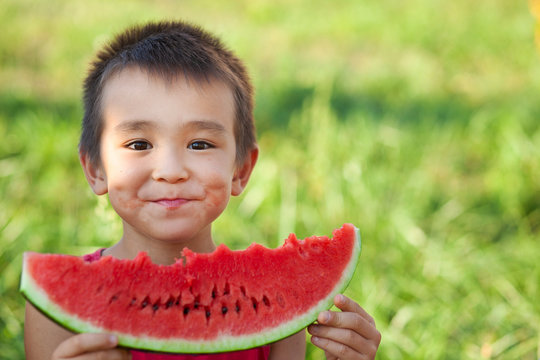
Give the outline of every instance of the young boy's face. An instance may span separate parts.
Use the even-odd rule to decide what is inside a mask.
[[[236,147],[234,133],[234,105],[232,93],[228,87],[219,81],[199,82],[192,80],[188,81],[181,75],[169,82],[134,67],[123,70],[108,80],[103,92],[102,104],[104,125],[101,141],[101,165],[97,168],[81,157],[85,173],[94,191],[98,194],[108,193],[111,205],[124,221],[124,236],[186,242],[195,241],[200,237],[210,238],[210,225],[224,210],[231,195],[239,195],[247,182],[257,155],[255,149],[244,164],[236,164]]]

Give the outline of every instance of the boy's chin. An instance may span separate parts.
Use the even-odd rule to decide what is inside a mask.
[[[159,243],[169,246],[177,246],[180,250],[187,247],[194,251],[212,246],[213,244],[210,233],[188,231],[184,230],[170,229],[170,231],[161,231],[150,238],[149,240],[154,240]]]
[[[173,251],[181,251],[185,246],[194,251],[204,251],[213,247],[213,243],[211,235],[211,225],[198,224],[196,226],[192,220],[183,222],[174,221],[156,222],[153,223],[147,222],[143,224],[130,224],[124,221],[124,238],[129,241],[130,237],[134,240],[133,244],[139,248],[165,247]],[[140,228],[145,228],[145,230],[140,230]]]

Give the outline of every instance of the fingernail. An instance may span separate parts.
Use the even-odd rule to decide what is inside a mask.
[[[311,339],[311,341],[315,344],[320,342],[320,339],[317,337],[316,336],[312,336]]]
[[[116,345],[118,340],[116,335],[110,335],[109,337],[109,341],[111,345]]]
[[[330,314],[326,311],[327,312],[323,312],[320,314],[319,321],[322,323],[327,323],[330,319]]]

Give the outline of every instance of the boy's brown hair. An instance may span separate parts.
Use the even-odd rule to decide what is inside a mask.
[[[84,114],[79,149],[80,153],[88,156],[90,161],[96,165],[100,164],[100,148],[103,125],[101,102],[102,93],[108,79],[114,74],[130,66],[136,66],[150,74],[159,76],[168,81],[182,74],[188,79],[199,81],[220,80],[229,87],[234,97],[235,117],[234,133],[236,142],[236,160],[239,165],[256,143],[253,115],[253,88],[247,72],[242,62],[215,37],[197,26],[182,21],[170,21],[166,22],[153,22],[140,26],[134,26],[119,34],[98,53],[84,82]]]

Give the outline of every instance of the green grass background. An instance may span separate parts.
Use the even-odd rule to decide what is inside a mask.
[[[76,156],[80,116],[80,84],[94,50],[127,25],[151,19],[182,18],[199,23],[222,37],[247,63],[257,88],[257,118],[262,155],[245,195],[234,200],[215,226],[215,240],[240,249],[254,241],[276,247],[290,231],[302,236],[329,234],[344,222],[352,222],[362,230],[363,248],[360,264],[347,292],[373,315],[383,336],[377,359],[540,359],[540,128],[540,58],[533,42],[534,22],[526,1],[471,0],[350,0],[136,1],[0,0],[0,236],[0,359],[23,359],[23,332],[24,302],[18,291],[22,252],[27,250],[82,254],[117,240],[121,229],[105,198],[94,197],[86,184]],[[308,359],[323,359],[322,352],[309,345]]]

